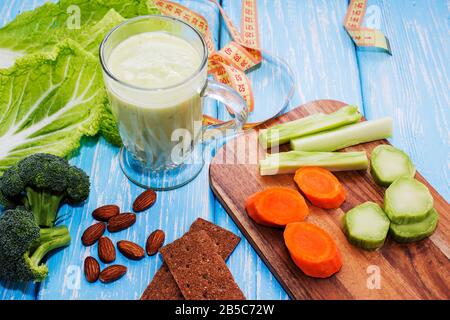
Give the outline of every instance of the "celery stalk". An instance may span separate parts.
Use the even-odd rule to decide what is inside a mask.
[[[359,144],[391,137],[392,133],[392,119],[388,117],[381,119],[361,122],[336,129],[307,136],[291,140],[291,149],[298,151],[333,151]]]
[[[260,161],[260,175],[271,175],[293,173],[300,167],[313,166],[318,166],[333,171],[364,170],[368,168],[368,159],[365,152],[316,152],[294,151],[289,151],[270,155]]]
[[[361,116],[356,106],[346,106],[333,113],[329,114],[318,113],[307,117],[273,126],[273,127],[260,131],[259,140],[260,144],[265,148],[268,148],[286,143],[295,138],[327,130],[358,122],[360,120]]]

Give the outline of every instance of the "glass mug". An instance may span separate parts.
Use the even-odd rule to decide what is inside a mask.
[[[180,20],[171,17],[151,15],[131,19],[117,26],[108,33],[100,47],[100,57],[105,83],[109,98],[113,115],[118,125],[123,144],[119,156],[121,168],[127,177],[134,183],[142,187],[160,190],[169,190],[185,185],[196,177],[204,166],[203,149],[205,142],[217,136],[223,136],[238,132],[247,120],[248,110],[245,100],[235,91],[229,87],[207,78],[208,60],[208,51],[205,40],[197,30]],[[156,88],[143,87],[120,79],[111,71],[110,58],[113,51],[120,43],[132,36],[147,32],[162,32],[185,40],[195,49],[201,62],[198,69],[181,82],[173,85]],[[220,125],[210,126],[203,126],[202,119],[204,101],[207,96],[223,103],[232,111],[233,119]]]

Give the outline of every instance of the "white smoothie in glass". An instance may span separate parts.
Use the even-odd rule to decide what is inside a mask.
[[[154,32],[145,32],[130,36],[113,48],[107,60],[108,67],[117,80],[130,86],[125,86],[112,82],[107,83],[111,104],[112,111],[118,123],[121,136],[125,147],[140,161],[156,170],[162,170],[175,166],[171,155],[174,148],[179,142],[177,137],[174,142],[172,135],[176,129],[184,129],[188,134],[191,141],[190,145],[194,145],[202,135],[198,127],[202,120],[202,106],[200,93],[206,81],[206,70],[198,73],[202,63],[203,52],[184,39],[161,31]]]

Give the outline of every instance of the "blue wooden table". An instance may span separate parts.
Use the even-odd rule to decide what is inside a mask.
[[[448,201],[450,197],[450,39],[449,5],[446,0],[370,0],[371,23],[376,23],[391,41],[393,56],[357,50],[343,28],[342,23],[348,4],[348,0],[258,0],[262,45],[263,49],[288,61],[296,77],[296,92],[290,108],[317,99],[335,99],[359,106],[367,119],[392,115],[395,125],[394,136],[390,142],[408,153],[420,171]],[[91,211],[102,204],[116,203],[125,211],[131,210],[131,202],[142,190],[128,182],[120,170],[116,156],[119,151],[100,138],[92,138],[83,140],[82,148],[70,162],[83,168],[92,178],[92,192],[88,202],[82,207],[63,207],[61,214],[72,212],[66,222],[73,238],[71,246],[52,255],[49,259],[50,275],[44,283],[22,285],[0,282],[0,300],[15,299],[138,299],[160,265],[162,259],[154,257],[131,263],[118,254],[117,262],[129,266],[128,274],[121,280],[109,285],[98,283],[90,284],[85,281],[81,266],[85,257],[91,254],[96,255],[96,245],[85,249],[80,240],[83,230],[92,223]],[[158,203],[148,211],[140,214],[134,227],[111,236],[113,240],[127,239],[143,244],[149,233],[158,227],[165,230],[168,242],[180,237],[197,217],[203,217],[239,234],[240,232],[211,192],[208,182],[208,167],[190,184],[175,191],[158,193]],[[288,299],[288,296],[246,240],[244,239],[230,258],[228,264],[238,284],[248,299]],[[183,4],[201,13],[208,19],[217,45],[222,46],[230,40],[220,20],[217,8],[206,0],[178,0]],[[19,13],[40,6],[46,0],[9,0],[0,2],[0,25],[4,25]],[[221,0],[222,4],[229,16],[238,24],[240,17],[240,0]],[[223,112],[211,104],[209,114],[222,116]],[[214,155],[214,148],[205,156],[208,160]]]

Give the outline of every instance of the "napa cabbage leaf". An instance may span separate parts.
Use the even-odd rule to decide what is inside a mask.
[[[31,11],[25,12],[19,15],[12,21],[0,29],[0,68],[6,68],[14,64],[15,60],[19,57],[30,53],[34,53],[42,51],[52,51],[57,44],[66,39],[70,39],[80,42],[85,40],[86,30],[100,22],[109,12],[112,9],[124,18],[129,18],[137,16],[158,13],[152,0],[61,0],[56,3],[47,3]],[[91,46],[89,49],[95,50],[94,42],[88,42]],[[103,24],[108,21],[103,20]]]
[[[101,68],[96,57],[86,51],[77,43],[69,39],[58,44],[52,52],[31,54],[18,59],[13,67],[0,71],[0,174],[9,167],[21,159],[33,153],[49,153],[61,156],[66,156],[79,147],[81,137],[95,135],[99,129],[106,102],[106,95],[103,83]]]
[[[160,14],[153,0],[61,0],[57,3],[48,3],[31,11],[22,13],[0,30],[0,174],[7,167],[29,154],[37,152],[47,152],[63,156],[78,147],[81,136],[95,134],[99,131],[110,142],[116,145],[121,145],[121,140],[116,123],[111,113],[106,93],[101,78],[100,66],[97,58],[99,46],[107,32],[127,18],[148,14]],[[79,89],[74,92],[66,89],[73,83],[80,85],[89,85],[88,99],[78,99],[81,93]],[[66,65],[67,73],[62,73],[61,65]],[[73,100],[67,100],[71,93]]]

